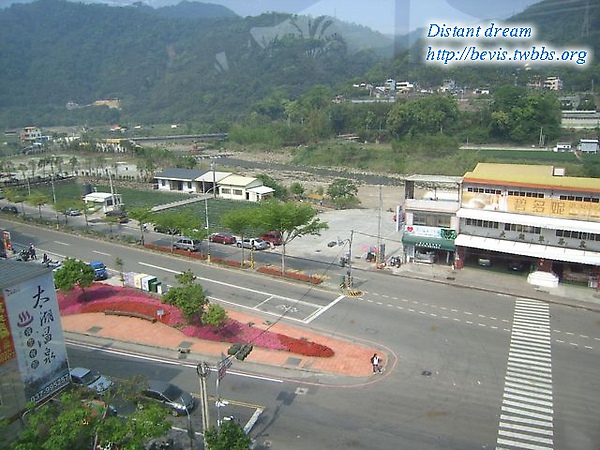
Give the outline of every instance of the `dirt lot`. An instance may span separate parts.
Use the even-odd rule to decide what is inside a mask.
[[[397,205],[402,203],[404,198],[404,186],[369,185],[356,180],[361,208],[374,209],[380,208],[384,211],[396,210]],[[294,182],[300,182],[305,188],[307,193],[314,193],[320,188],[326,190],[328,185],[337,177],[333,176],[329,177],[310,172],[310,169],[299,171],[275,169],[267,172],[270,176],[285,186],[289,186]],[[254,153],[233,153],[234,158],[251,162],[283,164],[290,164],[291,156],[278,152]],[[262,168],[252,169],[244,168],[240,171],[249,176],[255,176],[266,171]],[[222,170],[228,170],[225,166]]]

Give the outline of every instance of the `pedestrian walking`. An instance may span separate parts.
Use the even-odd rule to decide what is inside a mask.
[[[37,259],[36,252],[35,248],[33,243],[30,243],[29,248],[29,255],[31,259]]]
[[[376,353],[372,356],[371,361],[373,372],[374,373],[382,373],[381,363],[381,359]]]

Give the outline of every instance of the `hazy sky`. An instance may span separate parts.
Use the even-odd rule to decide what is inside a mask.
[[[325,15],[332,16],[344,21],[364,25],[387,34],[394,33],[403,34],[420,27],[427,27],[430,21],[443,21],[448,24],[467,24],[490,18],[506,18],[521,11],[539,0],[498,0],[494,1],[482,0],[204,0],[204,2],[222,4],[240,15],[258,15],[263,12],[271,11],[295,13],[316,16]]]
[[[419,27],[428,28],[430,21],[441,21],[451,26],[463,24],[467,25],[486,19],[503,19],[520,12],[528,6],[538,2],[540,0],[187,0],[204,3],[222,4],[241,16],[252,16],[271,11],[301,14],[315,17],[323,15],[331,16],[347,22],[363,25],[386,34],[405,34]],[[86,3],[105,3],[115,5],[126,5],[134,3],[138,0],[71,0]],[[178,3],[182,0],[140,0],[154,8]],[[33,0],[0,0],[0,7],[7,7],[12,3],[24,2]]]

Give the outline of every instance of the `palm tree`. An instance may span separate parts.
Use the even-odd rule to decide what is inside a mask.
[[[29,177],[27,177],[27,171],[28,167],[26,164],[22,163],[20,164],[19,164],[18,168],[21,172],[24,181],[25,180],[26,181],[28,190],[28,195],[32,194],[31,193],[31,190]]]
[[[72,175],[76,175],[76,170],[79,166],[79,162],[77,158],[74,156],[69,159],[68,164],[70,165],[71,169],[71,173]]]
[[[28,165],[31,172],[31,178],[34,179],[35,177],[36,168],[38,167],[38,163],[33,159],[30,159],[32,160],[29,160]]]

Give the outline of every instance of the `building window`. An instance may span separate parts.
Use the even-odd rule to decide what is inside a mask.
[[[413,225],[428,226],[432,227],[447,228],[451,228],[451,217],[446,215],[426,214],[421,214],[415,213],[413,216]]]
[[[505,223],[504,226],[504,230],[506,231],[510,231],[522,233],[541,234],[541,227],[527,226],[529,225],[513,224]]]
[[[231,189],[229,188],[221,188],[221,193],[224,194],[229,194],[231,193]]]
[[[569,238],[581,240],[596,241],[600,241],[600,234],[593,233],[581,232],[569,230],[556,230],[556,236],[562,238]]]
[[[482,193],[495,194],[499,195],[501,194],[501,190],[497,189],[483,188],[467,187],[467,192]]]
[[[161,180],[161,184],[162,186],[166,186],[166,180],[162,179],[164,180]]]
[[[239,189],[234,189],[233,192],[234,195],[238,196],[242,196],[243,194],[243,190]]]
[[[532,198],[545,198],[544,193],[535,192],[523,191],[517,191],[509,190],[508,193],[509,196],[529,197]]]
[[[498,229],[499,227],[499,222],[491,221],[486,221],[479,219],[471,219],[467,218],[466,221],[466,225],[478,227],[487,228]]]
[[[569,195],[561,195],[560,198],[562,200],[577,201],[587,203],[600,203],[600,197],[584,197]]]

